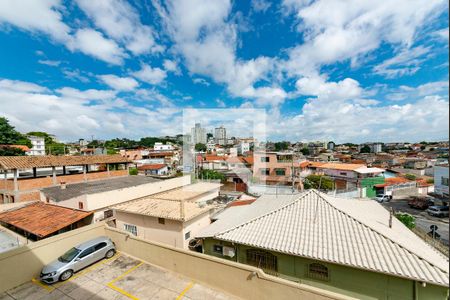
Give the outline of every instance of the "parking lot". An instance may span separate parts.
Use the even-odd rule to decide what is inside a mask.
[[[73,299],[109,299],[113,300],[134,299],[237,299],[234,297],[217,291],[195,282],[190,279],[132,258],[118,252],[113,258],[101,261],[75,274],[69,280],[51,285],[47,285],[35,279],[0,295],[0,300],[25,299],[23,300],[52,299],[58,300]]]

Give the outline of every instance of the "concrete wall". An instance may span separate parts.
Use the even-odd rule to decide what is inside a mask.
[[[159,224],[157,217],[128,213],[127,212],[115,211],[116,223],[117,228],[121,230],[125,229],[124,224],[135,225],[137,228],[137,236],[144,239],[155,241],[175,247],[183,248],[184,244],[183,229],[182,222],[168,219],[165,219],[165,224]]]
[[[203,214],[198,216],[192,219],[187,222],[183,223],[183,239],[184,237],[183,247],[184,249],[188,249],[189,240],[190,240],[196,236],[201,230],[205,228],[211,224],[210,213],[205,213]],[[187,233],[190,232],[190,238],[186,239],[185,234]]]
[[[346,296],[303,284],[299,284],[282,279],[267,275],[259,269],[249,266],[229,261],[198,253],[175,248],[154,242],[147,241],[128,235],[122,231],[112,228],[106,228],[106,233],[116,244],[119,250],[123,252],[155,265],[175,272],[190,278],[195,281],[244,299],[256,299],[260,300],[269,299],[309,299],[313,300],[326,299],[356,299]]]
[[[445,194],[449,195],[449,186],[447,185],[443,185],[442,182],[442,178],[449,178],[449,168],[447,167],[435,166],[434,169],[434,179],[435,191],[436,193],[441,195]]]
[[[448,288],[429,284],[424,287],[412,280],[391,276],[384,274],[344,266],[275,252],[268,251],[277,257],[278,271],[278,276],[319,288],[361,299],[402,299],[406,300],[413,299],[414,284],[418,290],[418,299],[447,299],[448,295]],[[236,252],[237,254],[232,260],[242,263],[247,263],[246,250],[254,248],[242,245],[232,245],[231,243],[209,239],[204,240],[204,252],[208,254],[230,260],[230,258],[224,257],[212,251],[213,245],[218,244],[237,248]],[[326,266],[329,271],[329,280],[323,281],[307,277],[308,270],[308,266],[312,263],[320,263]]]
[[[36,242],[31,244],[25,245],[19,248],[0,254],[0,293],[4,291],[15,287],[29,281],[33,278],[37,277],[44,266],[58,257],[74,246],[93,238],[100,236],[105,235],[105,227],[104,223],[98,223],[96,224],[87,226]]]

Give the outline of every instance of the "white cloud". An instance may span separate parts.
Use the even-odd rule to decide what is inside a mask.
[[[95,30],[86,28],[84,29],[80,29],[75,33],[74,39],[71,43],[69,48],[78,49],[84,53],[92,56],[104,61],[115,65],[119,65],[123,63],[123,60],[126,56],[122,49],[113,41],[106,38],[99,32]]]
[[[259,12],[265,12],[270,8],[271,4],[269,1],[263,0],[252,0],[251,3],[251,5],[254,11]]]
[[[223,108],[227,107],[226,106],[226,103],[224,101],[220,99],[216,99],[215,101],[218,107]]]
[[[49,35],[56,41],[65,43],[70,40],[70,29],[62,20],[62,15],[60,12],[62,6],[59,0],[42,0],[38,1],[30,0],[24,0],[20,1],[14,0],[4,0],[0,2],[0,23],[8,23],[28,31],[36,32],[41,32]]]
[[[431,49],[428,47],[419,46],[414,48],[407,48],[403,49],[395,56],[384,61],[373,68],[374,72],[378,74],[386,76],[387,78],[391,78],[400,77],[406,75],[411,75],[417,72],[420,68],[421,63],[425,60],[426,56],[430,53]]]
[[[321,97],[322,98],[337,100],[344,100],[357,98],[361,96],[362,92],[358,82],[350,78],[347,78],[341,81],[337,82],[326,82],[323,77],[303,77],[296,82],[297,89],[300,94],[304,95]]]
[[[435,35],[441,39],[445,42],[449,43],[449,27],[448,27],[446,28],[445,28],[435,31],[434,34]]]
[[[107,74],[109,75],[99,75],[98,77],[106,84],[112,88],[116,90],[123,91],[131,91],[138,87],[139,83],[134,79],[130,77],[121,77],[111,74]]]
[[[252,97],[260,99],[268,99],[274,91],[270,86],[264,89],[254,87],[255,83],[265,79],[273,68],[272,59],[265,57],[259,57],[245,61],[236,58],[237,32],[237,25],[230,20],[231,4],[229,0],[212,1],[190,0],[172,0],[164,7],[155,1],[155,5],[166,26],[167,31],[175,43],[175,50],[181,53],[185,59],[186,66],[191,73],[210,77],[216,82],[226,84],[231,95],[237,97]],[[278,98],[274,101],[261,101],[258,103],[279,104],[285,100]],[[283,96],[283,92],[278,92],[281,88],[277,89],[277,97]],[[203,83],[198,79],[193,80],[197,83]],[[261,95],[266,91],[270,93],[267,95]]]
[[[290,74],[305,75],[317,74],[321,66],[328,64],[349,60],[355,64],[366,55],[380,46],[382,42],[409,47],[413,44],[416,31],[424,25],[433,20],[441,11],[445,5],[445,1],[441,0],[426,1],[422,0],[378,1],[365,1],[353,0],[349,1],[337,0],[321,0],[310,3],[306,1],[291,1],[283,2],[288,12],[295,11],[300,22],[299,29],[303,33],[305,42],[289,51],[289,60],[285,66]]]
[[[203,78],[193,78],[192,81],[196,84],[201,84],[206,86],[210,86],[210,83],[206,80]]]
[[[141,70],[132,73],[133,76],[144,82],[146,82],[150,84],[156,85],[164,81],[167,75],[166,71],[163,70],[159,68],[153,68],[149,65],[148,64],[144,64],[142,65],[141,66]]]
[[[61,61],[49,60],[38,60],[38,63],[50,66],[55,66],[55,67],[60,65],[61,63]]]
[[[81,90],[65,87],[53,91],[32,83],[2,79],[0,83],[0,111],[19,131],[24,132],[39,130],[56,134],[61,140],[72,141],[82,137],[89,137],[93,134],[98,138],[110,138],[121,137],[138,138],[151,135],[155,136],[179,133],[181,131],[180,122],[175,121],[181,110],[175,107],[160,107],[149,109],[142,107],[138,107],[115,97],[115,92],[107,90]],[[161,95],[157,96],[155,91],[155,101],[159,101],[164,97]],[[17,109],[18,102],[20,98],[20,110]]]
[[[76,0],[79,6],[94,22],[96,26],[100,28],[110,37],[123,44],[130,51],[136,55],[152,52],[160,52],[164,48],[155,42],[155,33],[151,27],[141,23],[139,14],[128,2],[120,0],[106,0],[102,1],[80,0]]]
[[[90,80],[87,76],[83,75],[81,71],[77,69],[74,70],[64,69],[63,68],[62,72],[66,78],[67,78],[73,81],[79,81],[83,83],[91,82],[90,81]]]
[[[164,69],[169,72],[172,72],[180,76],[181,72],[176,61],[171,60],[167,59],[166,58],[163,62]]]

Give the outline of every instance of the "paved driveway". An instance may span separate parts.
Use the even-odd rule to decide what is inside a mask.
[[[51,285],[47,285],[36,280],[24,284],[0,295],[0,300],[11,300],[15,299],[26,300],[39,300],[93,299],[123,300],[132,299],[237,299],[231,296],[207,287],[180,275],[151,265],[119,253],[111,259],[101,261],[75,274],[72,278],[65,282],[61,282]]]

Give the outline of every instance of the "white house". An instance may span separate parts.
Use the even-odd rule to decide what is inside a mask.
[[[435,193],[439,194],[443,196],[449,196],[449,166],[447,165],[444,165],[440,166],[435,166],[434,169],[434,177]]]
[[[164,144],[160,142],[156,142],[154,145],[154,151],[173,151],[174,149],[173,145],[169,144]]]
[[[250,144],[245,142],[241,142],[241,143],[237,145],[238,156],[239,155],[244,155],[246,152],[250,151]]]

